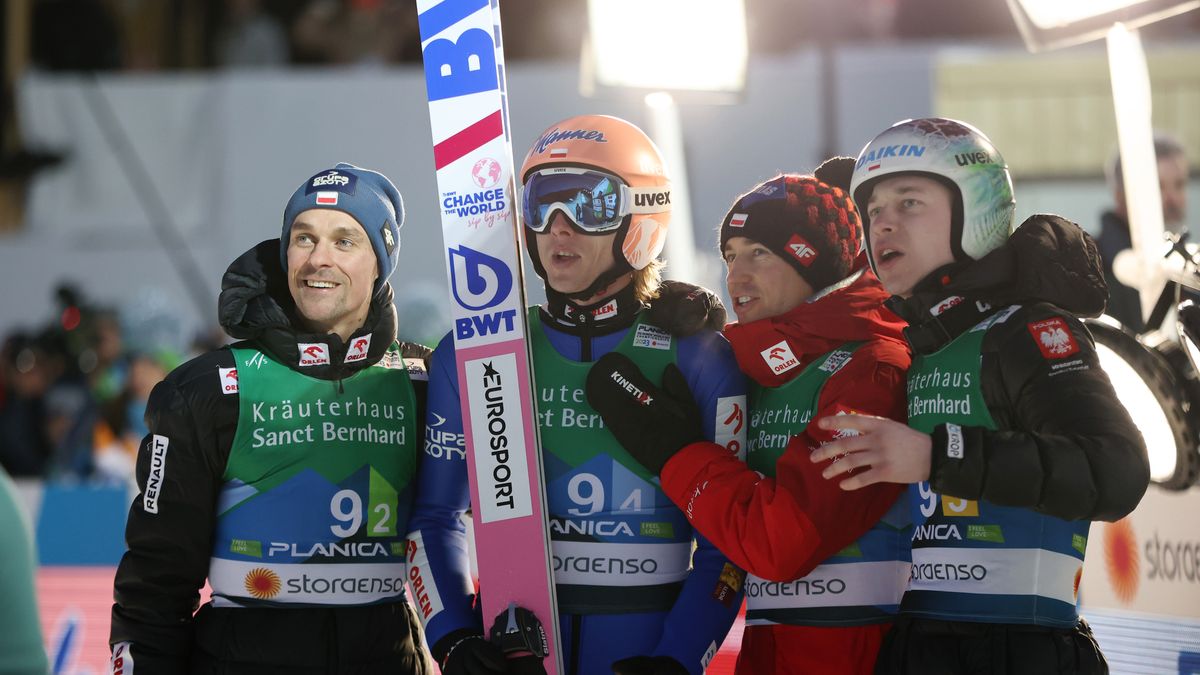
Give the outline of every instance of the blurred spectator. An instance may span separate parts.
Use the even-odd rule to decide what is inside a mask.
[[[0,668],[0,673],[43,674],[49,672],[49,662],[44,646],[35,594],[34,574],[35,560],[32,538],[27,516],[18,505],[13,484],[8,475],[0,469],[0,540],[5,543],[0,558],[0,622]]]
[[[43,397],[52,380],[46,357],[35,341],[28,334],[19,333],[9,336],[0,352],[0,373],[3,379],[4,398],[0,405],[0,466],[15,477],[37,477],[42,475],[50,454],[50,444],[45,431],[45,416],[43,406]]]
[[[1101,225],[1097,243],[1102,258],[1110,295],[1107,313],[1138,334],[1146,329],[1141,309],[1138,290],[1125,285],[1116,279],[1113,272],[1113,261],[1118,253],[1131,247],[1131,238],[1123,180],[1120,151],[1114,154],[1106,168],[1107,179],[1113,195],[1113,208],[1101,213]],[[1188,176],[1188,165],[1185,150],[1181,142],[1172,136],[1160,133],[1154,136],[1154,148],[1157,162],[1165,232],[1180,234],[1186,232],[1185,220]]]
[[[73,478],[84,479],[89,477],[93,471],[92,450],[92,437],[98,412],[89,387],[77,364],[77,355],[68,351],[66,336],[59,330],[50,330],[39,336],[39,342],[46,356],[48,371],[52,378],[43,398],[45,432],[50,444],[51,453],[44,472],[46,477],[54,479]]]
[[[101,406],[101,415],[95,427],[94,444],[94,458],[97,477],[119,481],[133,479],[138,444],[149,432],[144,419],[147,403],[152,390],[181,360],[170,352],[163,351],[156,354],[134,354],[128,360],[128,374],[119,393]]]
[[[277,20],[263,9],[260,0],[225,0],[224,20],[217,33],[215,55],[217,65],[221,67],[274,67],[286,65],[288,61],[288,47],[285,32]]]

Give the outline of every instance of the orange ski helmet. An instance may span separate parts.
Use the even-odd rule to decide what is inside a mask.
[[[614,266],[594,281],[592,285],[574,297],[581,298],[591,296],[623,274],[644,268],[662,252],[671,215],[671,191],[662,154],[646,134],[628,121],[607,115],[581,115],[556,123],[542,133],[527,154],[520,170],[522,186],[522,221],[530,233],[545,232],[553,215],[561,211],[582,234],[616,234],[613,245]],[[544,280],[546,275],[535,246],[526,238],[527,249],[536,271]]]

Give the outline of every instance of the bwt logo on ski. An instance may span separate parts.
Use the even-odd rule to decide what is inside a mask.
[[[429,102],[499,89],[499,80],[495,56],[496,48],[491,31],[473,27],[462,32],[455,41],[431,38],[445,31],[487,5],[486,0],[447,0],[432,6],[420,13],[418,19],[422,43],[428,41],[422,52]]]
[[[371,335],[367,335],[353,339],[347,351],[344,361],[346,363],[351,363],[363,360],[367,358],[370,345]]]
[[[463,217],[503,211],[506,207],[504,189],[496,186],[495,188],[460,195],[456,192],[448,192],[443,197],[442,204],[445,214]]]
[[[451,289],[455,299],[461,307],[476,312],[494,307],[509,298],[513,289],[512,272],[502,260],[465,246],[448,249],[450,260]],[[455,323],[456,338],[461,340],[479,336],[479,337],[515,331],[516,309],[508,309],[499,311],[483,313],[457,319]]]

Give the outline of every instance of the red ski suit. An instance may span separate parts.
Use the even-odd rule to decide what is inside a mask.
[[[799,374],[810,362],[849,341],[866,341],[847,364],[825,383],[813,421],[801,434],[792,437],[776,465],[776,478],[764,478],[716,443],[692,443],[671,458],[660,475],[664,491],[685,513],[695,527],[737,565],[758,576],[778,582],[804,577],[820,563],[858,539],[885,514],[907,486],[883,483],[848,492],[820,475],[826,464],[816,465],[809,460],[810,451],[833,438],[833,433],[816,428],[815,420],[844,409],[906,421],[906,371],[911,359],[902,334],[904,323],[881,304],[889,296],[868,268],[854,282],[784,314],[744,325],[730,324],[725,330],[742,370],[763,386],[779,386]],[[891,623],[844,627],[776,625],[747,626],[736,673],[871,673],[882,637]],[[780,375],[773,374],[760,353],[785,338],[801,364]]]

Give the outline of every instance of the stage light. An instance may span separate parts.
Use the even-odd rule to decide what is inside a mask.
[[[1101,367],[1106,371],[1120,400],[1143,435],[1149,455],[1151,479],[1166,488],[1179,490],[1188,488],[1194,481],[1200,465],[1196,432],[1188,423],[1186,393],[1163,355],[1145,346],[1113,320],[1103,317],[1108,320],[1085,320],[1094,337]]]
[[[615,87],[640,90],[643,94],[665,90],[677,95],[685,92],[697,92],[734,97],[743,90],[748,54],[745,9],[741,0],[588,0],[589,35],[584,52],[585,86]]]
[[[1200,0],[1008,0],[1009,8],[1029,50],[1035,52],[1074,45],[1104,37],[1114,23],[1122,23],[1131,30],[1200,7]]]

